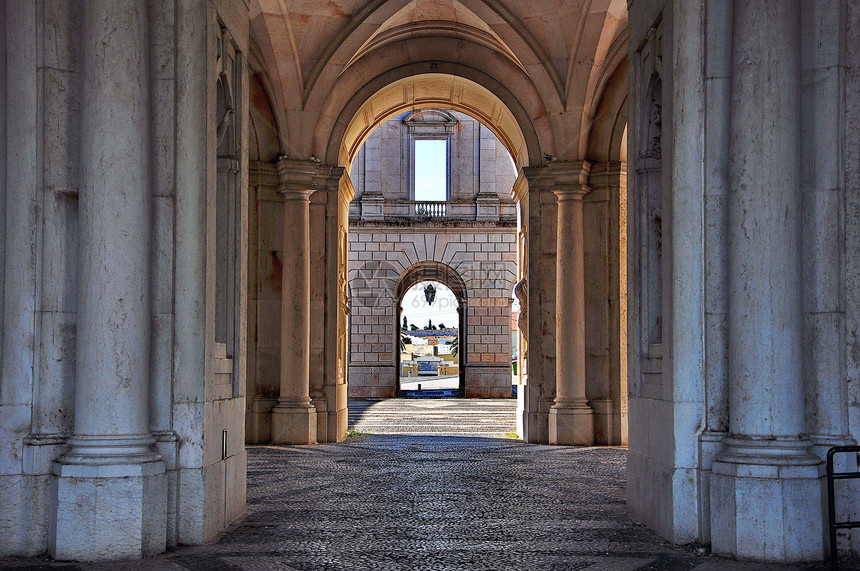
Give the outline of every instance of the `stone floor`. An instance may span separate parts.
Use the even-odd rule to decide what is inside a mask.
[[[422,398],[359,399],[350,399],[348,428],[362,433],[383,434],[406,434],[414,436],[467,436],[493,438],[504,438],[509,435],[516,435],[516,399],[487,399],[447,397],[441,398]]]
[[[742,563],[715,557],[693,547],[673,547],[627,517],[625,509],[625,450],[617,448],[577,448],[531,445],[512,439],[364,434],[339,444],[296,447],[254,447],[249,449],[248,515],[211,545],[183,548],[147,561],[94,565],[76,565],[33,561],[0,561],[3,568],[110,570],[338,570],[516,570],[535,569],[623,571],[695,569],[699,571],[795,569],[828,569],[824,564],[795,567]],[[857,569],[856,563],[845,562],[843,569]]]
[[[419,383],[423,390],[459,389],[459,375],[449,375],[447,376],[417,377],[400,377],[401,390],[408,391],[417,391]]]

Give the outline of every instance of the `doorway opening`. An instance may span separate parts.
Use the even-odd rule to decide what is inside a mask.
[[[469,398],[511,398],[510,290],[517,275],[517,207],[511,192],[517,178],[517,166],[504,142],[480,120],[458,110],[424,107],[394,115],[372,132],[358,149],[347,176],[356,193],[349,206],[349,253],[348,278],[350,313],[347,397],[352,398],[385,398],[416,394],[421,383],[421,394],[431,388]]]
[[[465,389],[464,369],[460,365],[462,335],[466,332],[461,326],[462,316],[460,301],[450,288],[441,282],[428,280],[416,283],[404,291],[399,297],[399,320],[397,326],[400,346],[397,363],[397,395],[407,397],[450,397],[463,396]]]

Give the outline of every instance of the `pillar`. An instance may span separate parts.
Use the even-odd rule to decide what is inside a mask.
[[[152,448],[154,440],[149,430],[150,335],[150,280],[151,208],[149,130],[148,17],[146,5],[132,0],[94,0],[85,4],[82,50],[84,57],[81,155],[82,177],[79,208],[80,237],[74,434],[68,442],[71,449],[52,466],[56,477],[56,513],[51,525],[49,544],[52,557],[64,560],[139,559],[165,550],[167,493],[164,462]]]
[[[587,377],[586,393],[595,415],[594,420],[595,444],[627,444],[627,395],[626,274],[626,163],[620,160],[592,164],[588,179],[590,190],[584,202],[584,227],[590,226],[587,221],[591,218],[593,227],[606,229],[585,235],[584,255],[588,278],[585,290]]]
[[[591,445],[594,441],[593,411],[585,395],[585,324],[583,215],[583,198],[588,189],[586,183],[590,169],[589,162],[559,165],[556,175],[556,185],[553,191],[557,197],[556,330],[556,396],[549,414],[549,443],[561,445]]]
[[[729,311],[729,432],[714,463],[711,485],[711,534],[714,553],[777,561],[817,560],[823,557],[821,462],[809,452],[811,443],[800,436],[804,431],[804,399],[801,344],[800,215],[800,118],[799,5],[797,1],[735,1],[731,89],[729,223],[728,227]]]
[[[281,302],[281,333],[280,394],[278,402],[272,410],[272,439],[275,444],[311,444],[317,441],[317,427],[316,410],[309,395],[310,353],[310,255],[309,210],[310,196],[313,192],[313,178],[318,167],[313,163],[283,159],[277,163],[280,186],[279,190],[284,198],[284,242]]]

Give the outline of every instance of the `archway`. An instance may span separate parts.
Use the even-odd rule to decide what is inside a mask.
[[[535,129],[525,112],[516,104],[513,110],[498,95],[479,83],[454,74],[428,73],[417,75],[407,75],[382,84],[373,92],[359,91],[343,108],[337,121],[329,133],[326,158],[348,169],[362,145],[370,134],[389,118],[402,112],[431,108],[443,108],[462,112],[478,120],[493,132],[509,151],[518,169],[543,160]],[[507,91],[499,85],[500,91]]]
[[[502,141],[514,159],[518,176],[512,193],[518,205],[518,236],[514,236],[517,270],[509,278],[500,297],[510,304],[508,289],[524,279],[533,310],[528,314],[534,343],[526,343],[531,361],[521,412],[524,424],[532,428],[525,436],[531,443],[548,441],[547,417],[556,393],[555,346],[546,326],[555,320],[554,295],[557,264],[550,254],[558,226],[554,189],[584,189],[602,177],[614,183],[623,169],[591,171],[592,153],[591,133],[601,130],[606,118],[618,129],[617,94],[625,92],[623,60],[627,36],[618,33],[624,25],[622,2],[606,11],[621,18],[595,21],[595,33],[601,37],[597,53],[602,66],[580,70],[588,76],[588,89],[582,91],[573,83],[550,81],[521,54],[503,58],[491,57],[494,49],[468,38],[469,50],[452,49],[454,38],[435,38],[420,55],[399,48],[428,38],[401,34],[364,46],[319,75],[312,74],[301,95],[301,107],[278,110],[280,152],[298,163],[310,160],[317,163],[316,191],[311,206],[311,227],[326,228],[326,243],[318,246],[327,260],[339,260],[329,266],[330,278],[310,288],[322,288],[327,310],[335,310],[348,295],[338,293],[347,286],[333,276],[345,274],[350,243],[349,204],[355,190],[348,170],[363,142],[381,123],[398,114],[433,108],[456,110],[480,120]],[[347,319],[338,317],[325,324],[344,324],[344,330],[321,331],[316,342],[323,367],[315,404],[341,407],[339,379],[348,376],[340,370],[341,356],[327,357],[341,344]],[[602,402],[605,421],[612,415],[612,442],[622,433],[617,420],[622,404],[609,413],[608,401]],[[342,410],[329,410],[328,440],[342,438],[331,426],[341,426],[339,416],[345,413],[345,402]],[[597,315],[606,312],[597,306],[613,300],[592,299]],[[610,114],[602,113],[601,102],[611,99]],[[620,139],[612,135],[610,146],[617,150]],[[578,68],[570,68],[568,80],[579,73]],[[314,223],[314,206],[319,209],[319,221]],[[338,43],[334,50],[346,49],[347,43]],[[270,56],[260,52],[260,65]],[[497,80],[506,76],[505,86]],[[587,210],[584,224],[590,224]]]
[[[406,290],[396,292],[396,284],[411,268],[427,261],[446,265],[466,283],[455,290],[467,288],[476,305],[466,306],[458,299],[461,310],[480,319],[476,333],[482,336],[476,344],[461,347],[460,353],[475,356],[457,375],[475,374],[475,383],[461,382],[460,391],[475,397],[507,397],[511,394],[507,291],[516,278],[516,205],[510,195],[517,176],[508,148],[485,124],[464,113],[437,108],[427,108],[417,111],[399,113],[365,138],[365,144],[353,159],[351,171],[343,175],[356,188],[356,198],[350,206],[348,227],[349,259],[348,280],[353,293],[349,301],[352,314],[348,396],[358,398],[385,398],[399,393],[393,379],[398,378],[399,337],[397,333],[399,304]],[[448,155],[439,168],[448,170],[451,176],[445,177],[441,202],[422,202],[412,193],[419,177],[413,168],[417,161],[417,141],[428,139],[441,141]],[[492,383],[486,379],[491,372],[498,378]]]
[[[461,350],[458,371],[459,380],[458,389],[461,396],[466,395],[466,377],[465,373],[468,355],[467,318],[468,312],[464,310],[468,303],[468,298],[466,284],[457,272],[448,266],[438,262],[428,261],[416,264],[408,268],[398,279],[395,289],[396,307],[400,307],[405,295],[410,288],[422,282],[438,282],[446,285],[455,297],[457,302],[459,345],[466,350]],[[396,351],[396,393],[401,394],[400,378],[401,364],[399,351]],[[396,340],[401,338],[401,322],[399,312],[395,317]]]

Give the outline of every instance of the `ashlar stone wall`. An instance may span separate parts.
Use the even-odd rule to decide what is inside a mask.
[[[462,281],[466,294],[463,303],[465,329],[461,338],[461,366],[465,373],[465,397],[506,397],[511,395],[511,344],[510,317],[511,293],[516,273],[516,236],[514,228],[464,227],[450,229],[439,225],[409,228],[374,226],[353,226],[350,232],[349,248],[350,322],[351,335],[348,386],[348,395],[356,397],[388,397],[396,395],[396,370],[397,326],[399,315],[398,283],[409,272],[428,262],[445,263]]]

